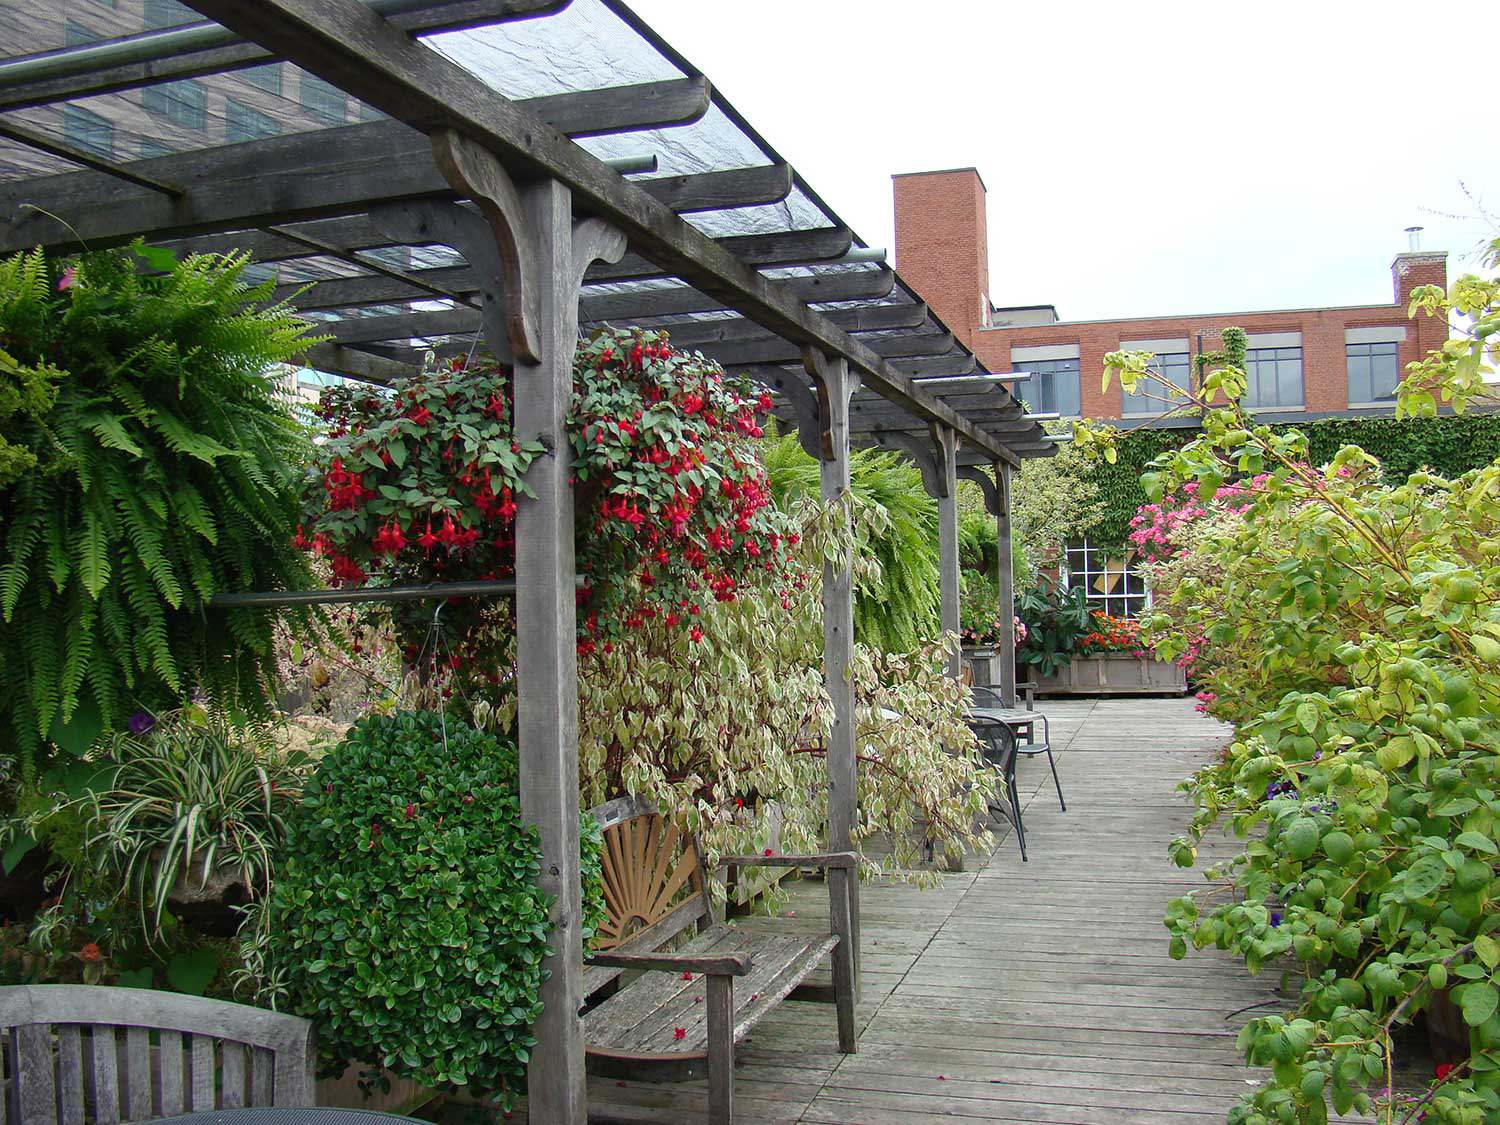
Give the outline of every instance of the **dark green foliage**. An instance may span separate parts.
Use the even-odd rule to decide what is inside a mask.
[[[858,502],[881,513],[869,526],[868,551],[880,568],[878,581],[856,578],[855,633],[860,641],[888,652],[910,652],[939,629],[938,538],[936,502],[925,493],[917,467],[898,453],[856,448],[850,455],[852,491]],[[820,465],[802,450],[794,434],[768,440],[763,445],[765,467],[773,497],[780,506],[819,498]]]
[[[1094,624],[1084,588],[1061,590],[1050,584],[1044,583],[1019,595],[1016,600],[1017,614],[1027,628],[1027,636],[1017,650],[1018,665],[1035,667],[1040,675],[1054,676],[1061,667],[1069,663],[1078,638],[1092,631]]]
[[[537,885],[541,857],[535,831],[521,817],[516,746],[456,721],[426,711],[365,718],[323,759],[292,822],[287,857],[273,889],[274,959],[288,977],[293,1010],[316,1021],[322,1063],[335,1072],[351,1059],[380,1065],[432,1087],[461,1086],[505,1101],[523,1089],[548,937],[547,899]],[[596,921],[603,907],[597,830],[584,832],[586,915]]]
[[[133,252],[88,255],[66,269],[37,251],[0,261],[0,381],[31,371],[30,406],[6,420],[6,439],[25,454],[26,468],[0,495],[0,749],[19,755],[28,775],[40,746],[51,738],[81,750],[99,731],[116,728],[132,711],[167,707],[196,692],[253,714],[264,713],[271,670],[271,619],[257,611],[206,614],[202,605],[218,591],[306,586],[307,565],[291,544],[299,512],[299,481],[307,440],[264,373],[305,348],[304,325],[283,307],[261,308],[271,289],[243,284],[244,258],[195,257],[179,263],[167,252],[139,246]],[[39,379],[51,401],[36,397]],[[139,258],[159,273],[141,273]]]
[[[1472,412],[1431,418],[1337,418],[1295,425],[1308,439],[1310,462],[1317,466],[1328,462],[1344,446],[1357,445],[1381,460],[1386,482],[1399,483],[1423,466],[1450,479],[1500,458],[1500,413]],[[1088,532],[1090,541],[1111,550],[1125,544],[1131,518],[1147,498],[1138,478],[1160,452],[1179,448],[1198,434],[1196,429],[1141,428],[1119,436],[1116,463],[1097,462],[1089,471],[1099,487],[1106,512]]]

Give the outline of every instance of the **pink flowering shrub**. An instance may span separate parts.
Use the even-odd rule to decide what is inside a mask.
[[[1197,484],[1191,482],[1163,496],[1160,502],[1143,504],[1132,519],[1127,541],[1144,561],[1165,561],[1180,550],[1179,534],[1196,522],[1215,512],[1231,512],[1240,515],[1248,509],[1255,496],[1263,491],[1267,477],[1262,474],[1247,481],[1222,485],[1210,501],[1202,501]]]

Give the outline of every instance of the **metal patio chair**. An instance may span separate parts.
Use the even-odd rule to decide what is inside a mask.
[[[1013,729],[1002,720],[971,716],[968,723],[979,742],[982,756],[999,777],[1003,790],[1004,803],[1000,803],[999,795],[988,803],[990,814],[1008,820],[1014,826],[1023,863],[1028,861],[1024,826],[1015,773],[1016,753],[1018,742]]]
[[[1034,710],[1031,699],[1028,695],[1025,719],[1009,718],[1013,726],[1027,727],[1026,741],[1016,740],[1016,756],[1021,757],[1034,757],[1045,754],[1051,771],[1062,811],[1066,812],[1066,804],[1050,743],[1050,725],[1046,714]],[[993,688],[979,685],[971,687],[975,707],[980,712],[991,711],[1016,715],[1016,709],[1006,707],[998,694]],[[1041,738],[1037,740],[1036,729],[1038,722],[1041,727]]]

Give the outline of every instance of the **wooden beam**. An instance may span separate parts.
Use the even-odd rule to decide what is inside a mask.
[[[1000,667],[1000,694],[1003,706],[1012,707],[1016,706],[1016,642],[1015,631],[1011,626],[1015,616],[1015,602],[1011,508],[1011,471],[1008,465],[996,463],[993,469],[995,475],[997,499],[998,585],[998,606],[1001,629],[999,649]]]
[[[81,166],[162,195],[173,196],[181,194],[181,189],[176,185],[135,171],[121,163],[101,158],[95,154],[9,119],[0,118],[0,137],[4,137],[41,152],[73,162]]]
[[[311,346],[300,358],[304,364],[317,370],[382,385],[387,385],[415,375],[419,371],[417,366],[389,358],[341,346],[335,342]]]
[[[796,349],[795,345],[772,336],[758,340],[703,345],[696,349],[708,358],[716,360],[727,367],[782,362],[789,362]],[[865,341],[876,355],[896,357],[931,355],[946,353],[954,347],[953,334],[943,331],[924,334],[917,333],[883,336]]]
[[[66,173],[0,185],[0,214],[17,216],[0,236],[0,253],[33,245],[73,247],[81,241],[93,247],[119,244],[138,236],[161,239],[361,213],[377,202],[419,198],[455,198],[452,189],[433,166],[428,138],[397,121],[376,121],[176,153],[121,165],[127,172],[181,188],[180,198],[163,200],[160,192],[102,179],[97,172]],[[583,135],[677,123],[700,116],[709,102],[708,87],[700,78],[531,98],[522,104],[556,127]],[[780,202],[792,191],[792,172],[786,165],[766,165],[740,171],[661,177],[644,182],[641,189],[675,210],[687,212]],[[23,209],[33,203],[51,214]],[[662,120],[670,111],[679,121]]]
[[[0,110],[14,110],[272,63],[278,58],[256,43],[235,42],[169,57],[141,59],[54,77],[0,84]],[[423,7],[390,14],[389,23],[411,34],[440,32],[546,15],[565,9],[571,0],[437,0]]]
[[[478,330],[481,321],[477,312],[463,309],[405,313],[382,316],[349,317],[319,328],[341,343],[363,343],[468,334]],[[736,317],[719,320],[696,322],[686,321],[680,326],[668,325],[673,346],[692,349],[708,343],[769,339],[755,323]],[[926,305],[876,306],[899,315],[878,318],[882,328],[917,327],[925,322]],[[871,308],[836,309],[828,315],[835,323],[858,330],[857,324]],[[714,326],[712,332],[694,331],[698,325]]]
[[[904,304],[887,304],[830,310],[824,313],[830,322],[851,333],[882,330],[920,327],[927,321],[928,311],[925,303],[913,302]],[[667,325],[674,346],[690,347],[729,342],[770,339],[763,328],[754,322],[738,317],[708,321],[684,322],[679,325]]]
[[[779,336],[849,359],[868,386],[921,414],[924,419],[957,428],[968,441],[1001,457],[1009,454],[911,383],[910,378],[754,270],[572,142],[456,64],[417,42],[356,0],[262,0],[254,5],[235,0],[190,0],[194,8],[396,118],[427,132],[452,128],[488,149],[518,177],[551,176],[570,186],[577,208],[600,215],[624,231],[633,249]]]
[[[822,227],[814,229],[725,237],[719,243],[749,264],[765,267],[814,264],[842,257],[852,245],[852,234],[847,227]],[[271,262],[293,260],[311,256],[303,242],[257,230],[197,236],[165,243],[181,256],[191,253],[213,253],[250,252],[256,261]],[[353,251],[393,246],[390,237],[362,214],[284,226],[288,235],[298,235]],[[628,253],[619,263],[595,262],[586,275],[586,281],[638,280],[665,276],[660,268],[642,256]]]

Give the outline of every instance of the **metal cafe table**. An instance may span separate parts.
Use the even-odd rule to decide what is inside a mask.
[[[1014,824],[1023,862],[1027,857],[1025,833],[1021,817],[1021,805],[1015,774],[1016,760],[1020,757],[1047,756],[1062,811],[1067,810],[1050,745],[1050,727],[1046,714],[1027,708],[993,706],[978,703],[966,709],[965,716],[976,735],[987,749],[986,756],[1000,772],[1011,807],[1006,811]],[[985,700],[991,693],[975,689],[977,700]],[[1041,733],[1037,738],[1038,725]]]

